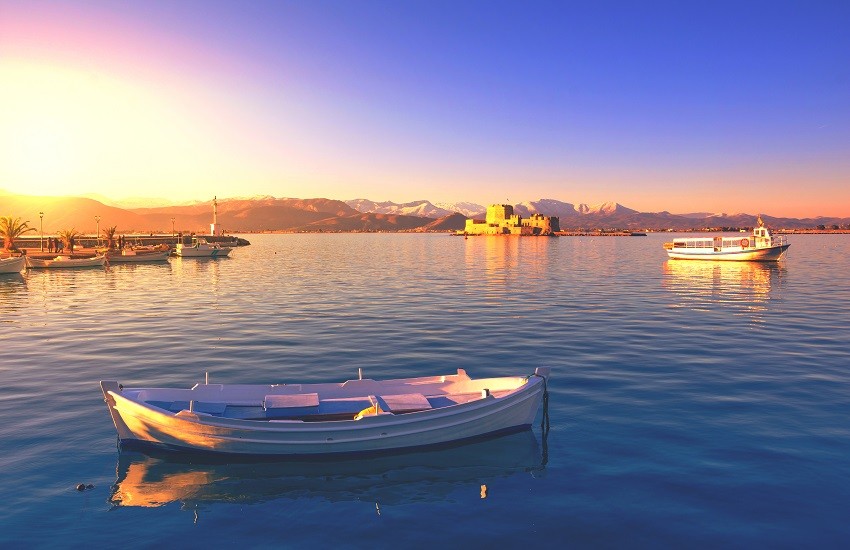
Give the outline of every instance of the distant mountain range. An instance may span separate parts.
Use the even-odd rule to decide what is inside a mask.
[[[382,202],[376,202],[366,199],[355,199],[344,201],[351,207],[361,212],[410,215],[423,217],[438,218],[456,213],[460,213],[467,217],[483,217],[486,211],[486,206],[468,202],[456,203],[432,203],[426,200],[415,201],[406,203]],[[525,202],[513,205],[516,213],[526,217],[536,213],[564,218],[592,214],[608,215],[638,213],[625,207],[617,203],[608,202],[593,206],[585,204],[575,205],[551,199],[542,199],[538,201]]]
[[[272,231],[310,232],[367,231],[452,231],[462,229],[468,217],[483,218],[486,206],[470,203],[435,203],[425,200],[406,203],[382,202],[360,199],[344,201],[322,198],[304,199],[261,197],[218,199],[218,223],[229,233]],[[52,234],[59,230],[73,228],[92,235],[98,226],[95,216],[100,216],[100,230],[115,225],[119,233],[178,232],[208,233],[212,217],[212,201],[167,206],[122,208],[86,197],[49,197],[18,195],[0,190],[0,214],[20,217],[39,231],[41,222],[38,212],[43,212],[44,234]],[[751,228],[756,222],[757,213],[723,214],[699,213],[639,212],[615,202],[608,202],[597,205],[573,204],[550,198],[514,204],[514,211],[521,216],[536,214],[559,216],[562,230],[689,230],[709,228]],[[802,219],[773,217],[763,213],[766,224],[778,229],[799,229],[838,226],[844,228],[850,226],[850,218],[819,217]],[[141,199],[132,199],[128,204],[142,204]]]

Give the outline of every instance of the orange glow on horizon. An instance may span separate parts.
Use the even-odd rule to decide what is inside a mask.
[[[180,9],[139,8],[152,19],[138,18],[135,6],[57,5],[35,8],[26,5],[3,7],[0,31],[0,189],[24,195],[61,196],[101,195],[116,200],[143,197],[180,201],[259,196],[393,201],[472,202],[480,205],[553,199],[574,204],[613,202],[643,212],[757,214],[779,217],[850,217],[850,163],[845,152],[817,135],[770,144],[761,133],[751,154],[716,136],[700,148],[699,127],[687,131],[688,146],[680,152],[674,139],[652,134],[653,123],[632,130],[610,113],[588,113],[586,121],[560,102],[537,106],[519,101],[502,105],[506,121],[529,121],[530,127],[502,125],[482,106],[480,114],[439,99],[440,86],[422,92],[390,89],[387,97],[404,97],[394,105],[374,95],[374,79],[388,89],[401,84],[369,63],[350,81],[332,64],[319,70],[304,50],[313,45],[287,41],[285,34],[273,33],[262,43],[240,36],[216,40],[222,21],[206,21]],[[548,122],[535,129],[543,108],[563,112],[563,128]],[[488,88],[472,98],[487,104]],[[634,144],[643,140],[664,145],[643,148]],[[793,125],[783,135],[796,136]]]

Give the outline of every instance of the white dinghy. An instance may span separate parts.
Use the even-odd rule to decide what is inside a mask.
[[[164,248],[153,248],[149,249],[143,248],[125,248],[119,251],[110,251],[106,253],[108,263],[132,263],[163,262],[167,261],[171,254],[171,248],[167,246]]]
[[[102,255],[86,258],[73,258],[69,256],[60,255],[50,259],[27,257],[27,266],[30,268],[42,268],[46,269],[65,268],[102,267],[103,267],[106,261],[106,257]]]
[[[454,375],[385,380],[360,379],[337,383],[254,385],[198,384],[189,389],[153,388],[125,388],[116,381],[101,381],[101,387],[116,429],[122,448],[149,447],[186,451],[255,455],[280,455],[284,456],[369,453],[446,444],[527,428],[533,423],[545,391],[550,368],[537,368],[533,375],[471,379],[462,368]]]
[[[26,266],[26,256],[18,256],[20,257],[0,258],[0,274],[19,274]]]

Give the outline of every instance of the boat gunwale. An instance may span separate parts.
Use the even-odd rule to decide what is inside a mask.
[[[791,246],[790,244],[774,245],[767,247],[757,247],[743,248],[736,250],[726,250],[716,251],[711,247],[697,247],[666,249],[668,253],[682,253],[692,255],[707,255],[711,256],[725,254],[732,255],[754,253],[779,249],[786,249]],[[682,252],[683,250],[696,251],[710,251],[708,252]]]
[[[790,243],[779,245],[774,245],[769,247],[753,248],[737,250],[721,251],[716,251],[710,250],[706,247],[694,248],[665,249],[670,260],[721,260],[731,258],[738,256],[754,256],[749,258],[744,258],[740,261],[778,261],[782,259],[790,245]],[[689,250],[693,252],[683,252],[683,250]],[[696,252],[701,250],[706,252]]]

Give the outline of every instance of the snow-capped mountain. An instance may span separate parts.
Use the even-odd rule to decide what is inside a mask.
[[[573,204],[560,201],[553,199],[541,199],[537,201],[530,201],[519,203],[514,206],[514,212],[519,215],[526,217],[532,214],[540,214],[548,216],[557,216],[562,218],[574,216],[577,214],[575,206]]]
[[[539,199],[541,200],[520,203],[514,206],[515,212],[521,215],[526,216],[537,213],[549,216],[557,216],[564,219],[575,217],[581,215],[595,215],[608,216],[630,214],[638,212],[615,202],[606,202],[596,205],[590,206],[584,203],[576,205],[552,199]]]
[[[459,213],[469,218],[479,216],[486,212],[486,207],[482,205],[470,202],[459,202],[455,203],[437,202],[435,206],[451,212]]]
[[[432,203],[427,200],[421,200],[404,203],[397,203],[390,201],[377,202],[367,199],[353,199],[344,202],[359,212],[368,213],[406,215],[435,218],[441,217],[454,213],[460,213],[468,217],[481,217],[486,210],[485,206],[470,202],[448,203]],[[634,214],[638,212],[615,202],[606,202],[591,206],[582,203],[577,205],[553,199],[542,199],[513,204],[515,213],[526,217],[532,214],[540,214],[548,216],[557,216],[563,219],[573,218],[584,215],[610,216]]]
[[[605,202],[594,206],[580,205],[582,207],[586,207],[587,211],[584,213],[593,214],[611,215],[632,214],[637,213],[637,211],[626,207],[616,202]]]
[[[440,218],[458,212],[468,216],[479,214],[487,209],[483,207],[472,203],[460,203],[456,204],[442,203],[436,205],[427,200],[421,200],[404,203],[396,203],[389,201],[377,202],[366,199],[354,199],[343,202],[361,213],[370,213],[404,215],[434,218]]]

